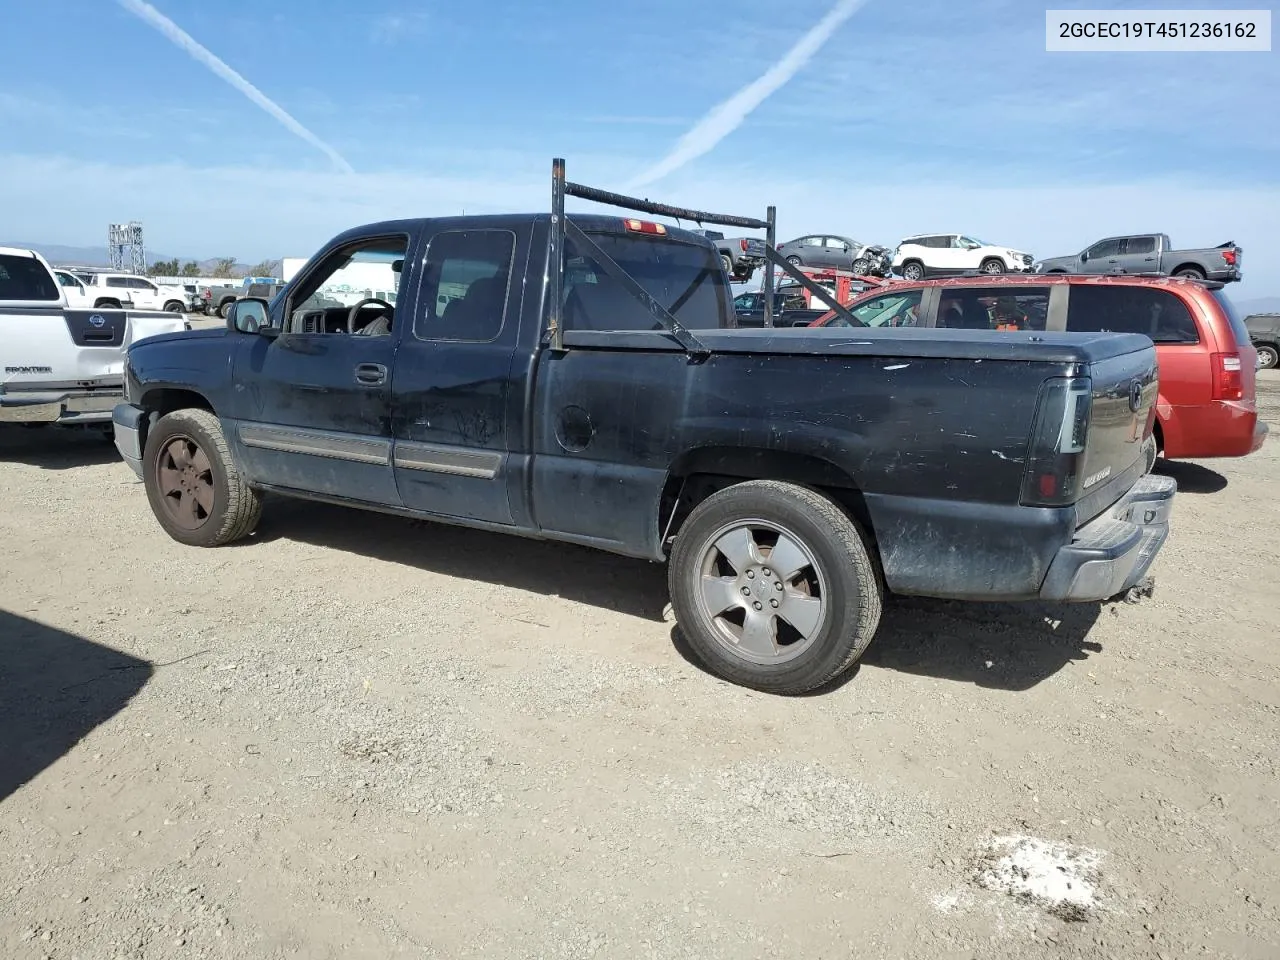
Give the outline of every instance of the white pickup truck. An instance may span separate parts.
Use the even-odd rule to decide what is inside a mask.
[[[0,247],[0,424],[47,425],[91,425],[110,431],[112,407],[123,399],[123,368],[128,345],[146,337],[190,329],[181,315],[159,310],[96,309],[69,301],[67,290],[47,261],[33,250]]]

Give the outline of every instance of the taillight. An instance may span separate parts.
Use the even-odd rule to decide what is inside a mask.
[[[1231,401],[1244,399],[1241,358],[1238,353],[1212,353],[1211,358],[1213,376],[1212,383],[1212,399]]]
[[[1060,506],[1074,504],[1079,492],[1079,484],[1092,408],[1091,379],[1085,378],[1055,378],[1045,381],[1040,390],[1022,486],[1021,503],[1033,506]]]
[[[744,238],[740,240],[740,247],[743,252],[746,252],[748,248],[748,240]]]
[[[1227,265],[1235,265],[1237,258],[1237,251],[1229,249],[1222,251],[1222,257]]]
[[[666,226],[659,223],[634,219],[625,219],[624,224],[628,231],[656,235],[666,235]]]

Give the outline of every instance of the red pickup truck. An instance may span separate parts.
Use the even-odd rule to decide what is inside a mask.
[[[1154,431],[1159,450],[1166,460],[1246,456],[1262,447],[1269,428],[1257,415],[1255,384],[1258,353],[1245,326],[1219,282],[1179,278],[1118,275],[1034,274],[1030,275],[976,276],[899,283],[855,297],[847,307],[856,319],[869,326],[911,326],[1003,330],[1030,330],[1145,333],[1155,342],[1159,366],[1159,390]],[[834,311],[814,321],[812,326],[845,325]]]

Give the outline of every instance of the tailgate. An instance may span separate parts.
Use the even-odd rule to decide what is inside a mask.
[[[8,391],[38,388],[41,384],[92,381],[122,377],[126,345],[151,335],[183,330],[186,324],[180,316],[159,312],[133,312],[122,310],[81,310],[54,308],[16,311],[5,315],[0,333],[0,354],[3,360],[0,383]]]
[[[1158,369],[1155,348],[1151,347],[1095,361],[1088,366],[1091,385],[1089,423],[1082,464],[1079,472],[1077,514],[1080,523],[1092,519],[1121,497],[1147,469],[1147,442],[1152,433],[1158,384]]]

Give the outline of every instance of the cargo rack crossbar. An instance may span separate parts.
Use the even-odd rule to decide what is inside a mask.
[[[564,214],[565,199],[570,196],[604,205],[697,223],[765,230],[765,272],[761,290],[764,295],[764,327],[774,327],[773,307],[774,267],[778,267],[813,295],[825,300],[831,295],[776,252],[776,207],[769,206],[764,219],[701,211],[628,196],[568,181],[565,160],[557,157],[552,164],[552,204],[549,248],[550,268],[549,334],[551,349],[564,351],[563,302],[566,240],[570,239],[597,262],[603,270],[646,307],[655,318],[692,357],[704,360],[710,353],[709,348],[671,313],[688,298],[684,294],[669,308],[660,303]],[[834,307],[835,312],[855,327],[862,325],[838,302]],[[694,282],[695,287],[704,277],[700,275]]]

